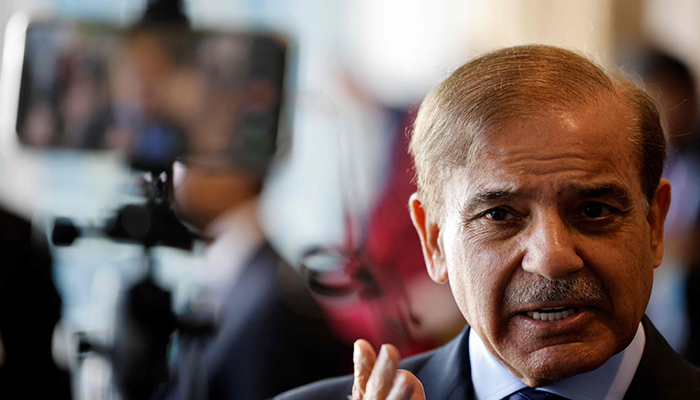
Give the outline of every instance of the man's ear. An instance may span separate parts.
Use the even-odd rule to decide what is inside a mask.
[[[409,203],[409,207],[412,220],[420,239],[427,270],[432,280],[438,283],[444,283],[448,280],[448,276],[441,237],[440,236],[440,229],[435,219],[424,207],[417,192],[410,197]]]
[[[671,185],[667,179],[662,178],[656,190],[655,195],[647,215],[647,220],[650,226],[651,232],[651,246],[654,253],[654,268],[658,267],[661,263],[663,256],[663,244],[664,224],[669,208],[671,200]]]

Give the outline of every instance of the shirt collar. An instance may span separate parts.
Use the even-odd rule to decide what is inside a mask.
[[[641,359],[646,339],[641,322],[634,338],[626,349],[610,358],[607,362],[600,367],[592,371],[555,382],[545,386],[540,389],[566,397],[572,400],[621,400],[630,385]],[[477,333],[472,329],[469,336],[469,352],[471,368],[471,374],[476,400],[498,400],[528,386],[519,379],[513,375],[490,353]]]
[[[213,223],[208,226],[204,234],[214,240],[205,250],[198,269],[198,284],[200,291],[195,302],[199,308],[213,308],[217,314],[225,295],[230,288],[234,286],[243,272],[245,266],[264,242],[264,235],[258,223],[257,212],[257,202],[251,201],[243,204],[217,218]]]

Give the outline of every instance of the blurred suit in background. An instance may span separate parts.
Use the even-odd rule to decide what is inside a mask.
[[[192,303],[192,313],[214,315],[215,329],[211,335],[184,335],[178,365],[178,386],[176,398],[187,399],[265,399],[283,391],[315,380],[350,372],[348,367],[351,356],[350,347],[342,344],[333,336],[327,327],[322,313],[306,290],[305,286],[298,274],[282,260],[266,241],[257,223],[256,200],[249,200],[227,210],[210,223],[204,233],[213,240],[207,247],[201,269],[202,275],[201,292]],[[216,196],[227,196],[219,184],[220,191]],[[214,176],[227,172],[212,172]]]
[[[0,253],[2,257],[0,264],[0,334],[2,341],[2,351],[0,357],[0,397],[5,398],[12,392],[17,398],[36,399],[71,399],[69,374],[59,369],[53,361],[51,347],[54,327],[60,318],[61,308],[61,298],[55,287],[52,276],[52,263],[46,239],[33,230],[29,222],[5,210],[0,207]]]

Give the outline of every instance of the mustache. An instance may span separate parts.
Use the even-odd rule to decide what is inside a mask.
[[[602,302],[608,298],[601,280],[595,275],[589,272],[578,271],[578,272],[558,280],[549,280],[539,275],[533,274],[522,275],[522,278],[511,280],[504,293],[504,302],[521,303],[550,302],[555,302],[571,300],[589,303],[597,303]]]

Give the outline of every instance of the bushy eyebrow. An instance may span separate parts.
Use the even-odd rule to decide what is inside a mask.
[[[493,204],[498,202],[502,202],[510,200],[519,194],[516,192],[505,190],[485,190],[487,191],[478,192],[465,203],[461,209],[463,214],[470,214],[479,209],[483,208],[484,206]]]
[[[614,199],[620,207],[625,208],[631,207],[632,199],[631,195],[627,189],[620,185],[612,183],[606,183],[604,184],[587,186],[576,184],[566,185],[560,192],[560,194],[571,195],[579,200],[596,199]],[[518,190],[516,191],[501,189],[479,191],[467,201],[461,209],[461,213],[465,216],[469,215],[482,208],[501,203],[507,202],[523,194]]]
[[[575,192],[580,200],[584,200],[594,198],[603,198],[614,199],[623,207],[629,207],[632,203],[631,195],[627,189],[617,184],[603,184],[603,185],[592,187],[581,187],[577,185],[573,185],[565,189],[565,191]]]

